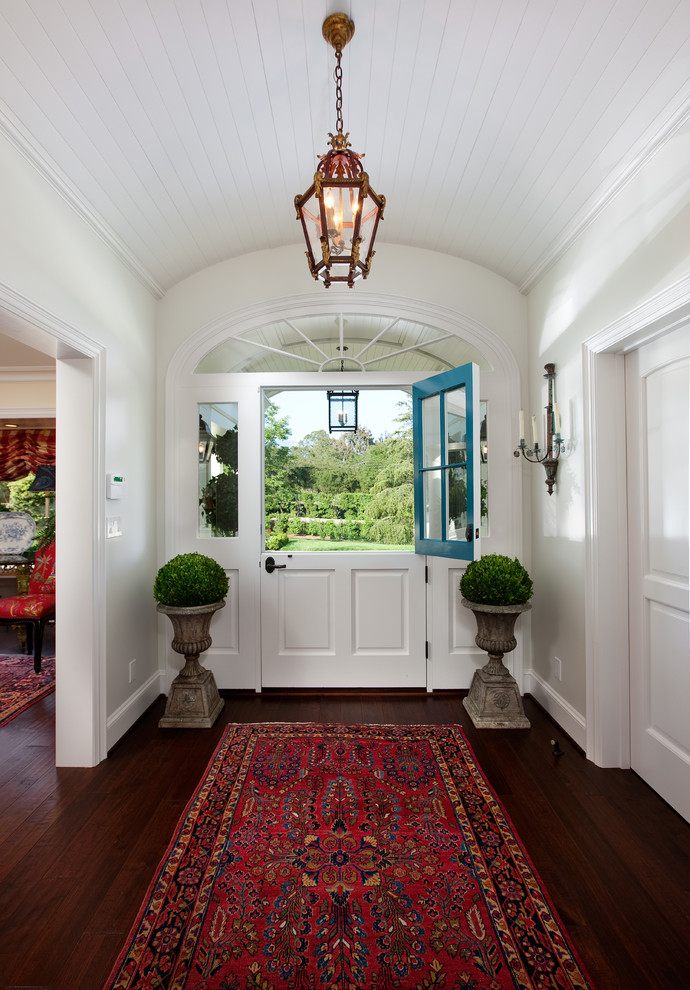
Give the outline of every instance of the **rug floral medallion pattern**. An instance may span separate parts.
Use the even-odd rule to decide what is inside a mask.
[[[520,843],[457,726],[354,726],[270,723],[229,726],[201,784],[186,811],[107,986],[111,990],[194,988],[198,990],[331,990],[428,990],[590,988],[567,935]]]

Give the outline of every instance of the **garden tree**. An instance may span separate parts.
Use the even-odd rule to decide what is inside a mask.
[[[360,482],[363,489],[368,490],[374,489],[379,490],[383,487],[393,487],[406,482],[413,482],[412,438],[405,436],[394,434],[385,437],[371,446],[366,459],[362,464],[360,471]]]
[[[368,538],[378,542],[392,544],[411,544],[414,540],[413,520],[414,516],[414,498],[413,483],[407,482],[393,488],[384,488],[374,495],[365,510],[365,518],[371,522],[367,532]]]
[[[265,508],[265,512],[269,514],[292,511],[293,505],[299,497],[299,486],[290,482],[288,475],[288,466],[290,449],[285,442],[292,436],[288,417],[279,417],[279,408],[275,403],[269,402],[265,410],[264,423]]]
[[[343,521],[342,525],[328,524],[334,536],[351,532],[358,519],[366,523],[366,538],[381,543],[408,545],[413,541],[413,481],[411,398],[398,403],[400,413],[393,422],[394,430],[376,442],[366,426],[352,432],[330,434],[324,430],[315,430],[289,449],[283,442],[290,436],[287,421],[279,419],[276,408],[269,405],[266,417],[266,513],[278,530],[286,530],[290,524],[287,516]]]
[[[393,431],[395,435],[412,437],[413,423],[413,414],[412,397],[411,393],[397,403],[398,413],[394,422],[398,424],[398,428]]]
[[[272,464],[284,467],[287,460],[289,449],[285,443],[291,436],[291,430],[289,424],[289,417],[278,417],[279,409],[275,403],[268,402],[264,416],[264,440],[265,454]]]
[[[352,433],[331,435],[324,430],[314,431],[303,438],[295,448],[291,448],[288,475],[289,482],[303,488],[326,493],[355,492],[361,489],[358,470],[373,442],[371,431],[364,427]]]
[[[373,435],[367,427],[358,427],[356,431],[332,434],[331,439],[332,443],[339,457],[344,461],[349,461],[353,459],[362,459],[374,443]]]

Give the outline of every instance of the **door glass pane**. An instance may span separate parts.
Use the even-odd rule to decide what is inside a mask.
[[[467,513],[467,466],[448,468],[448,505],[447,528],[447,539],[466,541],[465,533],[468,520]]]
[[[204,538],[221,537],[233,537],[238,535],[238,465],[237,452],[238,430],[238,408],[236,403],[198,404],[198,486],[199,508],[199,536]]]
[[[440,395],[436,394],[423,399],[421,403],[422,421],[422,436],[423,448],[422,467],[428,467],[438,466],[441,462],[440,400]]]
[[[445,393],[447,450],[447,463],[454,464],[466,464],[466,431],[467,427],[466,418],[466,404],[465,387],[463,386]]]
[[[424,513],[423,520],[425,539],[442,540],[441,489],[441,471],[430,471],[423,475],[424,504],[423,509]]]

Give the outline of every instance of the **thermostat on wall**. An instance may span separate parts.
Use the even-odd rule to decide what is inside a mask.
[[[124,485],[124,476],[119,474],[107,474],[106,479],[106,497],[109,499],[118,499],[121,497]]]

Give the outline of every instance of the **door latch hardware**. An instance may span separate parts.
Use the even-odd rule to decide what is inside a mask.
[[[270,574],[276,569],[283,569],[288,566],[285,564],[276,564],[274,559],[271,555],[265,559],[265,568],[266,572]]]

